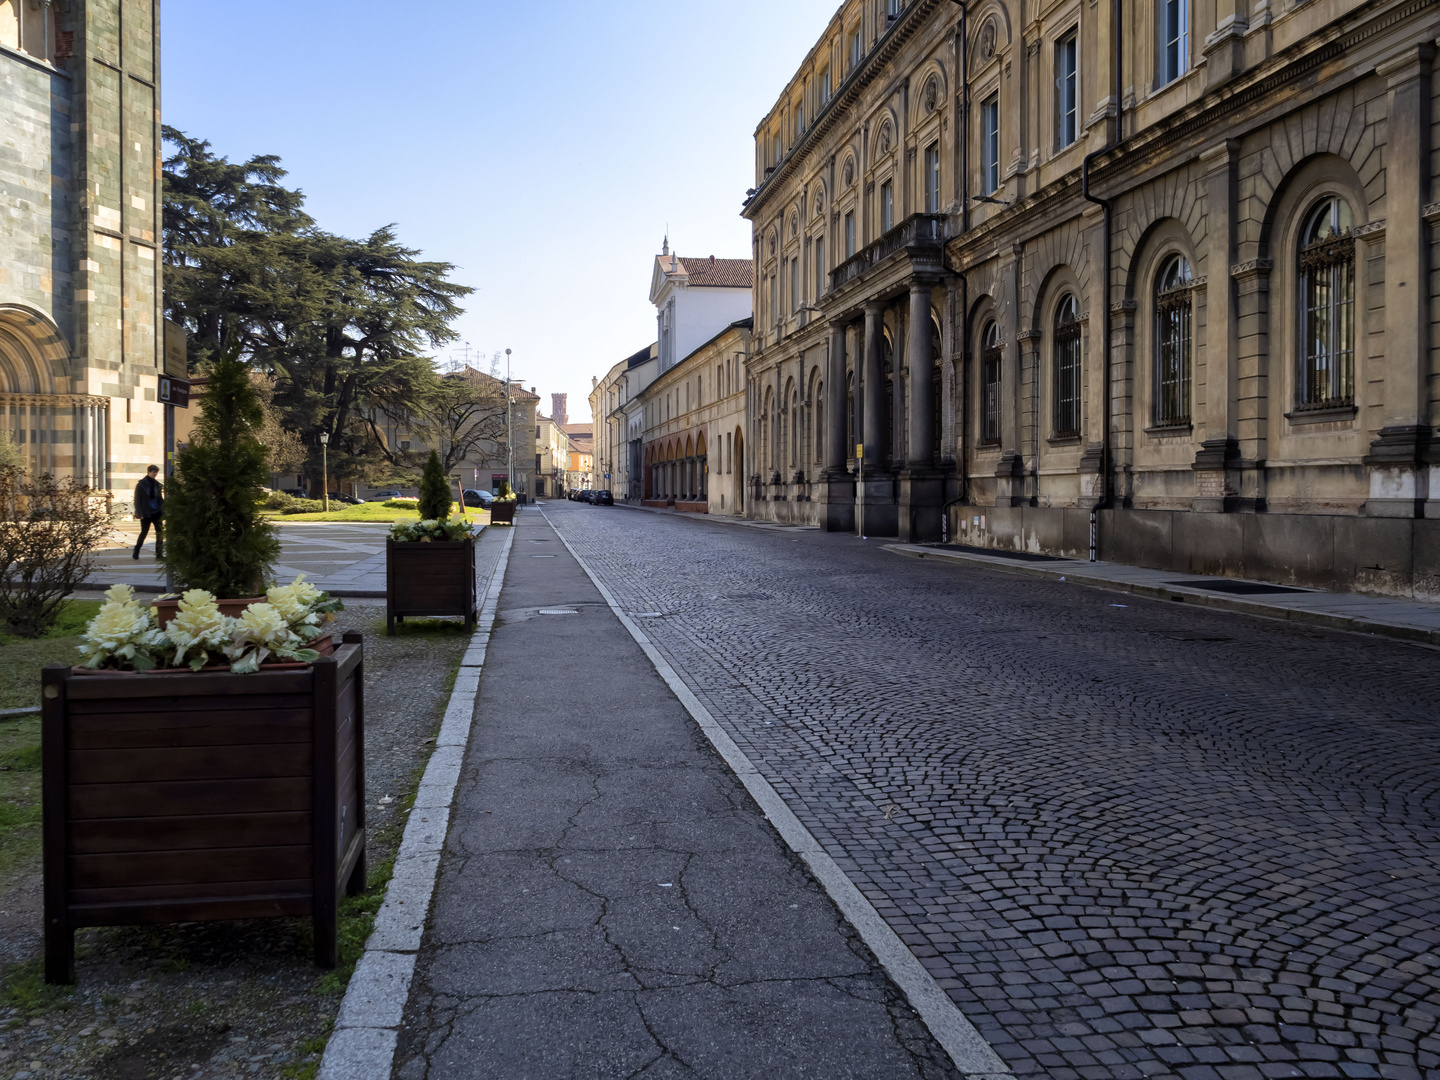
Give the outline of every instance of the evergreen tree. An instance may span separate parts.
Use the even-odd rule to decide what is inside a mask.
[[[280,542],[271,523],[260,514],[261,488],[268,476],[267,449],[258,436],[264,422],[264,410],[246,365],[238,359],[239,345],[235,342],[214,365],[190,447],[177,455],[175,475],[166,485],[165,527],[166,539],[164,562],[182,588],[203,588],[221,598],[240,598],[260,594],[280,553]]]
[[[450,514],[452,502],[449,487],[437,453],[432,450],[424,468],[419,491],[419,512],[421,520],[445,520]]]

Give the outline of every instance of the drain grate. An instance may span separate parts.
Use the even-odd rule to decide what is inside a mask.
[[[1027,562],[1041,562],[1072,561],[1057,557],[1026,552],[1020,552],[953,544],[934,544],[929,546],[945,550],[950,550],[972,554],[1009,559]]]
[[[1240,581],[1218,580],[1178,580],[1164,583],[1169,586],[1190,588],[1235,595],[1303,594],[1312,590],[1269,584]]]
[[[579,611],[576,609],[569,609],[553,608],[551,609],[540,609],[539,614],[543,616],[555,616],[578,615]]]

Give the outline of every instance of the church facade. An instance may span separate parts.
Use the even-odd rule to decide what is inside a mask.
[[[161,217],[159,13],[153,0],[0,0],[0,173],[0,425],[18,445],[29,470],[73,477],[128,504],[129,493],[150,464],[166,465],[166,407],[158,400],[164,360],[160,257]]]
[[[1440,365],[1436,353],[1434,73],[1440,6],[1431,0],[1072,0],[1032,11],[1007,0],[848,0],[756,131],[756,184],[744,208],[753,228],[756,320],[749,365],[750,516],[818,524],[911,540],[952,537],[967,545],[1103,558],[1171,569],[1403,595],[1440,596]]]

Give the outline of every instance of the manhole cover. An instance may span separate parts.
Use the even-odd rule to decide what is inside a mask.
[[[540,609],[539,614],[543,616],[555,616],[578,615],[579,611],[575,609],[566,609],[554,608],[552,609]]]

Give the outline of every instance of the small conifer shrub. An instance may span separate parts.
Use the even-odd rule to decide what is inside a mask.
[[[264,420],[262,403],[235,348],[216,363],[203,398],[192,444],[176,456],[175,475],[166,483],[165,530],[166,538],[164,563],[182,589],[203,589],[221,598],[244,598],[262,593],[280,553],[280,543],[273,526],[260,511],[265,497],[261,489],[269,476],[267,449],[259,437]]]
[[[433,520],[442,521],[448,517],[451,511],[452,503],[449,485],[442,468],[437,452],[432,450],[424,468],[419,491],[419,515],[422,520]]]

